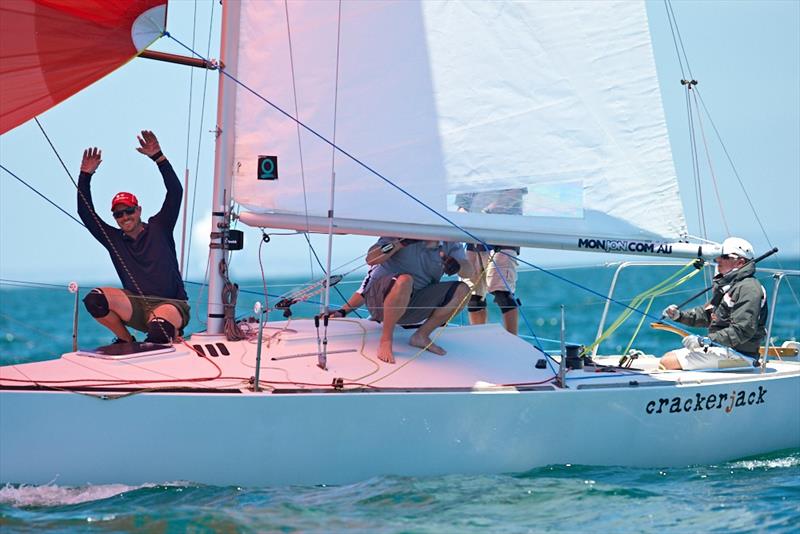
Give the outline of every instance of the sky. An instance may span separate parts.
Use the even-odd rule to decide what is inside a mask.
[[[724,218],[711,188],[705,155],[702,163],[708,238],[721,241],[728,233],[748,238],[759,253],[769,246],[748,203],[752,203],[772,245],[780,247],[783,258],[800,256],[800,1],[741,1],[676,1],[672,3],[694,78],[749,198],[744,193],[706,117],[704,127],[723,208]],[[195,214],[185,278],[197,282],[205,277],[213,164],[213,130],[216,114],[217,73],[137,58],[110,75],[38,117],[75,179],[84,147],[97,146],[103,150],[103,162],[92,184],[95,202],[101,214],[112,195],[121,190],[136,192],[147,218],[163,201],[163,183],[153,163],[135,150],[137,133],[143,129],[153,130],[180,177],[190,169],[189,207]],[[117,278],[105,250],[81,227],[2,170],[0,173],[0,278],[35,282],[114,282]],[[663,2],[656,1],[647,6],[669,133],[688,225],[693,235],[700,235],[683,88],[679,83],[681,76]],[[0,163],[74,216],[76,190],[33,120],[0,137]],[[278,235],[261,248],[259,231],[246,228],[245,250],[234,254],[230,267],[233,279],[259,277],[259,252],[268,276],[304,275],[319,278],[320,268],[313,269],[303,238]],[[212,34],[209,56],[218,58],[219,2],[179,0],[171,2],[167,29],[178,39],[205,54]],[[606,255],[525,249],[522,257],[539,265],[598,264],[611,258]],[[335,272],[350,271],[374,239],[363,237],[335,237],[333,263]],[[166,37],[150,48],[177,53],[186,52]],[[327,236],[314,237],[316,252],[325,260]],[[175,242],[182,242],[179,226]]]

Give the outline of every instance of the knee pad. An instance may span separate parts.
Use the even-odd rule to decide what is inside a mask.
[[[147,323],[147,335],[145,342],[160,344],[170,344],[175,337],[175,328],[168,320],[157,317]]]
[[[83,301],[88,312],[95,318],[102,318],[109,314],[109,303],[104,293],[99,289],[95,288],[84,297]]]
[[[468,304],[468,312],[476,312],[484,310],[487,306],[485,298],[478,295],[471,295]]]
[[[492,292],[494,299],[495,304],[499,307],[502,313],[506,313],[518,307],[519,303],[512,295],[509,291],[498,291],[500,290]]]

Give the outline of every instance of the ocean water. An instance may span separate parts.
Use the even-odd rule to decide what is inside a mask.
[[[485,476],[454,475],[426,478],[383,476],[344,486],[212,487],[185,481],[154,480],[141,486],[109,485],[69,487],[55,481],[43,486],[0,486],[0,532],[459,532],[537,532],[550,531],[643,532],[796,532],[800,521],[800,449],[719,464],[664,469],[554,465],[525,472]],[[551,347],[560,334],[560,306],[565,305],[568,341],[587,344],[594,339],[613,270],[610,266],[521,273],[517,294],[523,303],[520,333]],[[71,349],[74,295],[67,291],[66,284],[36,285],[0,280],[0,364],[45,360]],[[629,345],[649,353],[660,353],[679,344],[676,335],[650,330],[647,318],[631,344],[641,316],[636,313],[601,346],[601,353],[618,353]],[[795,278],[792,289],[784,282],[778,297],[780,305],[772,336],[780,341],[800,338],[800,286]],[[621,275],[614,298],[622,304],[674,273],[675,268],[628,269]],[[81,309],[79,317],[79,346],[86,347],[108,343],[110,336]],[[667,304],[684,300],[704,286],[700,276],[651,303],[650,313],[657,316]],[[264,300],[261,281],[242,282],[237,315],[248,315],[255,300]],[[280,280],[267,283],[271,301],[303,285],[303,280]],[[193,283],[187,287],[195,311],[203,309],[205,301],[203,287]],[[344,298],[358,286],[357,275],[337,285]],[[319,305],[306,303],[292,307],[297,317],[315,313]],[[613,303],[607,325],[625,308]],[[759,276],[771,295],[772,282],[768,275]],[[499,320],[497,310],[490,303],[490,320]],[[204,328],[195,318],[188,331]],[[784,267],[797,269],[800,262],[783,262]],[[79,289],[79,297],[92,287]]]

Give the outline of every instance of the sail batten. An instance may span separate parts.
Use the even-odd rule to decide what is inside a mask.
[[[327,215],[330,175],[336,173],[336,215],[357,233],[411,223],[426,226],[442,237],[454,234],[449,224],[413,199],[480,235],[499,235],[508,232],[588,238],[598,235],[644,240],[678,241],[687,233],[662,109],[644,2],[353,2],[345,0],[338,20],[338,3],[294,2],[288,5],[292,43],[289,47],[284,2],[243,3],[239,78],[285,110],[298,110],[298,120],[330,140],[336,104],[337,144],[360,160],[355,161],[338,152],[331,169],[331,146],[305,131],[298,136],[296,124],[242,91],[238,98],[235,124],[234,199],[259,222],[273,215],[285,223],[300,215],[297,229],[305,229],[305,216],[323,218]],[[341,22],[340,67],[336,73],[337,23]],[[397,185],[400,191],[367,170],[372,167]]]

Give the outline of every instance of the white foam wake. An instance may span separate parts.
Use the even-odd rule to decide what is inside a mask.
[[[0,488],[0,504],[7,504],[18,507],[31,507],[69,505],[106,499],[125,492],[147,487],[154,487],[156,484],[146,484],[138,486],[130,486],[119,484],[97,485],[91,485],[79,487],[63,487],[51,483],[46,485],[34,486],[23,485],[16,487],[10,485]]]
[[[800,466],[800,456],[792,455],[788,457],[759,460],[744,460],[732,463],[732,467],[737,468],[743,468],[748,470],[765,469],[788,468]]]

